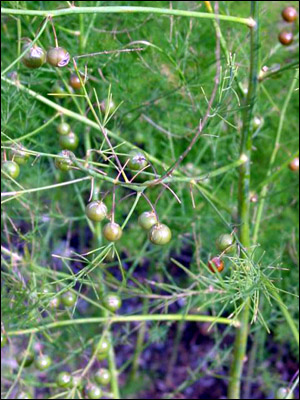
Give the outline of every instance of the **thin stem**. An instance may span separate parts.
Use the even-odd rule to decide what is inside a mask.
[[[216,29],[216,47],[215,51],[216,63],[216,71],[214,79],[214,85],[210,99],[208,102],[207,108],[205,114],[203,118],[200,122],[197,132],[192,139],[188,146],[175,162],[164,175],[164,176],[158,179],[156,183],[159,183],[172,174],[178,167],[184,159],[190,152],[196,143],[198,139],[202,133],[210,117],[210,113],[216,96],[220,80],[221,63],[220,58],[220,31]],[[218,25],[218,16],[216,16],[217,20]],[[215,6],[217,7],[218,2]]]
[[[269,162],[269,166],[265,183],[261,190],[259,197],[261,199],[258,207],[257,216],[255,223],[253,235],[253,243],[256,244],[258,240],[259,231],[261,223],[263,213],[267,194],[269,188],[268,184],[269,182],[268,178],[270,178],[275,160],[280,147],[280,142],[282,131],[287,109],[296,86],[298,83],[299,74],[299,70],[297,70],[294,77],[287,95],[282,108],[276,136],[273,151]]]
[[[165,15],[170,15],[186,17],[190,17],[208,19],[214,19],[216,18],[215,14],[183,10],[169,9],[153,7],[117,6],[109,6],[105,7],[78,7],[56,10],[29,10],[15,9],[1,8],[1,14],[41,16],[55,17],[67,15],[82,14],[93,14],[97,13],[101,14],[112,13],[141,13]],[[243,18],[225,15],[220,15],[218,19],[225,21],[242,24],[252,27],[253,21],[249,18]]]
[[[138,367],[140,355],[142,353],[144,340],[145,339],[146,329],[146,323],[142,322],[139,328],[135,348],[135,350],[132,362],[132,367],[130,372],[129,381],[129,382],[133,382],[136,378]],[[149,303],[148,299],[144,299],[143,306],[143,312],[147,314],[149,307]]]
[[[46,27],[48,22],[48,18],[47,18],[44,23],[41,29],[38,34],[35,38],[30,44],[9,66],[5,68],[1,74],[1,76],[3,76],[17,63],[23,58],[26,53],[30,51],[30,50],[38,40],[42,34]]]
[[[79,121],[86,125],[91,127],[98,131],[102,132],[98,124],[84,116],[74,112],[54,102],[39,94],[19,83],[17,83],[5,77],[1,76],[1,79],[5,82],[13,86],[15,86],[29,95],[56,110],[64,115]],[[225,204],[219,197],[213,195],[211,192],[201,185],[197,184],[196,186],[206,198],[219,205],[219,207],[225,210],[229,213],[233,210]],[[123,144],[127,146],[132,149],[137,147],[137,146],[128,141],[124,140],[123,138],[111,131],[106,130],[108,134],[118,142]],[[148,153],[144,152],[147,158],[147,159],[166,169],[170,168],[166,164],[157,158]],[[175,170],[173,175],[180,176],[184,175],[179,171]]]
[[[108,356],[108,362],[109,368],[111,375],[111,386],[114,398],[116,399],[120,399],[119,385],[118,380],[118,375],[116,363],[115,358],[115,352],[112,343],[112,337],[110,329],[108,323],[106,335],[108,340],[110,344],[110,348]],[[101,229],[98,223],[93,231],[94,244],[96,248],[101,245],[102,238]],[[85,136],[84,140],[85,150],[86,154],[89,155],[86,160],[92,159],[91,147],[91,143],[90,136],[85,131]],[[99,180],[95,185],[93,195],[93,200],[97,200],[100,192]],[[100,276],[100,282],[101,292],[104,292],[106,288],[105,287],[103,276],[103,272],[98,268],[98,272]],[[108,316],[108,312],[105,308],[102,312],[103,318],[107,319]],[[85,369],[88,370],[88,365]]]
[[[259,1],[251,1],[251,16],[257,24],[251,29],[250,40],[250,68],[248,92],[246,100],[246,105],[243,117],[243,123],[240,153],[247,161],[240,167],[239,180],[239,202],[238,206],[239,212],[239,220],[240,226],[239,239],[243,247],[249,250],[250,244],[250,197],[249,193],[250,187],[251,157],[252,144],[251,127],[251,122],[256,99],[258,78],[258,60],[259,38],[258,21],[259,5]],[[240,318],[241,326],[237,332],[234,345],[233,358],[230,371],[230,377],[228,391],[228,399],[239,399],[241,390],[241,379],[246,352],[246,348],[248,339],[250,310],[250,298],[245,301],[244,307],[240,314]]]
[[[226,318],[203,315],[195,315],[167,314],[163,315],[159,314],[146,314],[148,315],[124,316],[120,316],[89,318],[74,319],[68,320],[58,321],[36,327],[21,330],[5,332],[9,336],[16,336],[27,335],[33,333],[41,332],[45,330],[58,328],[66,326],[79,325],[85,324],[116,323],[141,322],[146,321],[159,321],[164,322],[181,321],[204,322],[216,323],[228,325],[232,325],[234,327],[240,327],[240,321]]]
[[[1,193],[1,197],[12,196],[16,196],[29,193],[37,192],[45,190],[52,190],[52,189],[64,186],[78,183],[86,180],[90,180],[91,178],[92,177],[89,176],[85,177],[60,183],[52,185],[48,185],[43,187],[39,187],[30,189],[26,189],[18,191],[6,192]]]

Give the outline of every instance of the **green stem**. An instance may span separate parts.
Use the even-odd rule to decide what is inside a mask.
[[[1,74],[1,76],[4,76],[15,64],[19,62],[23,57],[33,46],[38,40],[40,36],[41,36],[47,25],[48,21],[48,19],[46,19],[41,29],[38,34],[28,47],[12,62],[9,66],[5,68]]]
[[[106,334],[108,340],[110,344],[110,348],[108,356],[108,362],[109,368],[111,375],[111,386],[114,399],[120,399],[119,385],[118,378],[118,373],[116,365],[115,356],[115,352],[114,348],[112,344],[112,335],[109,327]],[[93,236],[96,248],[101,245],[102,237],[101,233],[100,224],[95,224],[93,231]],[[84,142],[86,154],[89,154],[89,159],[92,160],[91,147],[91,140],[89,135],[85,131]],[[93,194],[93,200],[97,200],[99,195],[100,191],[99,181],[95,183]],[[100,284],[101,292],[105,292],[105,286],[103,278],[103,272],[99,268],[98,272],[100,276]],[[108,319],[108,312],[105,308],[102,313],[104,319]]]
[[[261,82],[269,78],[274,77],[277,75],[279,75],[283,72],[287,70],[300,68],[299,67],[299,61],[297,60],[283,66],[275,70],[271,70],[261,74],[260,78],[259,76],[259,81]]]
[[[241,143],[240,154],[245,156],[248,160],[240,167],[239,184],[239,219],[240,227],[239,238],[242,245],[248,250],[250,246],[250,179],[252,140],[251,131],[251,122],[256,99],[258,76],[258,58],[259,38],[258,21],[259,1],[251,1],[251,16],[256,22],[255,26],[251,29],[250,38],[250,70],[248,91],[246,101],[246,105],[243,117],[243,122]],[[250,299],[246,299],[243,309],[240,314],[240,320],[241,326],[237,332],[234,345],[233,358],[230,371],[230,377],[228,391],[228,399],[240,399],[241,379],[245,357],[248,338],[250,309]]]
[[[253,235],[253,243],[255,244],[257,243],[259,231],[261,223],[263,213],[267,194],[269,189],[268,183],[270,178],[272,174],[272,169],[275,162],[276,157],[279,150],[282,131],[287,109],[296,86],[298,83],[299,74],[299,70],[297,70],[294,77],[283,105],[281,112],[276,136],[273,151],[269,162],[269,166],[266,179],[265,184],[262,188],[259,196],[260,200],[257,213],[257,217],[255,223]],[[277,175],[279,171],[276,171]]]
[[[92,14],[99,13],[97,14],[126,13],[141,13],[178,16],[199,18],[208,19],[215,19],[217,15],[208,13],[184,10],[169,9],[154,7],[118,6],[108,6],[104,7],[79,7],[56,10],[29,10],[15,9],[1,8],[1,14],[20,15],[26,15],[48,17],[55,17],[67,15],[82,14]],[[248,18],[243,18],[225,15],[218,15],[219,20],[243,24],[248,26],[252,26],[252,20]]]
[[[65,108],[28,88],[23,85],[15,82],[5,77],[1,76],[1,79],[5,82],[16,87],[31,96],[61,113],[62,114],[75,119],[81,122],[86,125],[91,127],[98,131],[102,132],[102,131],[98,124],[82,115],[80,115],[70,110]],[[222,202],[218,197],[211,194],[211,192],[201,185],[197,184],[196,187],[209,199],[218,205],[229,213],[231,213],[232,209]],[[123,144],[131,148],[136,148],[136,145],[132,144],[113,132],[106,129],[107,133],[118,142]],[[148,153],[144,152],[148,159],[152,162],[166,169],[170,167],[157,158]],[[179,176],[183,176],[180,172],[175,170],[173,175]]]
[[[66,326],[79,325],[85,324],[116,323],[143,322],[144,321],[163,321],[168,322],[181,321],[204,322],[216,323],[235,326],[233,327],[239,327],[241,323],[237,320],[234,320],[221,317],[217,317],[204,315],[192,315],[170,314],[160,315],[162,314],[146,314],[148,315],[125,316],[120,316],[88,318],[75,319],[58,321],[36,327],[20,330],[6,332],[8,336],[14,336],[27,335],[33,333],[44,331],[44,330],[58,328]]]
[[[140,355],[141,354],[143,350],[143,346],[146,332],[146,322],[142,322],[139,328],[138,334],[135,347],[135,350],[132,362],[132,367],[130,372],[129,381],[129,382],[133,382],[136,378],[137,374]],[[143,304],[143,313],[147,313],[149,309],[149,301],[148,299],[144,299]]]

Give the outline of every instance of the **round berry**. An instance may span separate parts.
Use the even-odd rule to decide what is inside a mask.
[[[111,374],[109,370],[105,368],[102,368],[98,370],[95,375],[95,380],[99,385],[103,385],[104,386],[109,384],[111,380]]]
[[[29,155],[23,146],[14,146],[12,150],[13,160],[15,162],[19,165],[23,165],[24,164],[28,161]]]
[[[49,302],[49,307],[53,309],[55,309],[59,308],[61,301],[59,296],[56,296],[52,298]]]
[[[69,82],[70,86],[75,90],[79,90],[82,86],[80,79],[77,75],[78,74],[71,74]]]
[[[293,41],[293,36],[292,32],[286,31],[282,31],[281,33],[280,31],[278,38],[281,44],[285,46],[286,46],[290,45]]]
[[[294,398],[293,393],[288,393],[290,392],[287,387],[282,387],[278,389],[275,396],[276,399],[292,399]]]
[[[156,213],[155,215],[154,211],[145,211],[139,216],[138,221],[139,224],[141,228],[145,229],[143,230],[148,230],[152,228],[153,225],[157,224],[158,221],[157,220]]]
[[[16,162],[12,161],[4,161],[2,165],[2,168],[4,172],[12,178],[15,179],[19,176],[20,170],[19,166]]]
[[[252,124],[253,124],[253,128],[256,129],[257,129],[263,125],[264,121],[264,119],[263,118],[259,116],[255,116],[253,119]]]
[[[82,378],[79,376],[74,376],[72,379],[72,386],[74,387],[81,388],[82,386]]]
[[[24,367],[28,367],[33,363],[34,359],[34,355],[32,352],[25,350],[19,353],[16,358],[17,360],[17,362],[20,366],[23,362],[26,356],[26,360],[24,362]]]
[[[52,362],[52,359],[47,355],[42,355],[38,356],[35,362],[36,368],[40,370],[41,371],[43,371],[47,369],[51,366]]]
[[[235,238],[230,234],[221,234],[216,241],[216,246],[219,251],[223,253],[231,253],[231,254],[235,252],[235,247],[236,249],[235,242]]]
[[[258,201],[258,194],[254,192],[251,192],[250,195],[250,202],[255,203],[259,202]]]
[[[136,171],[140,170],[144,168],[148,165],[148,162],[143,152],[136,150],[134,150],[130,152],[129,156],[128,167],[132,170],[136,170]]]
[[[106,255],[105,256],[104,260],[102,261],[107,262],[113,262],[115,258],[115,252],[113,248],[110,248]]]
[[[217,269],[218,272],[222,272],[224,268],[224,262],[218,257],[214,257],[208,262],[208,266],[211,272],[215,273]]]
[[[55,83],[52,89],[53,94],[55,94],[55,97],[66,97],[64,96],[68,93],[67,92],[62,82],[59,81]]]
[[[102,338],[99,342],[94,344],[93,347],[93,355],[94,353],[99,361],[100,361],[106,358],[108,354],[110,346],[109,342],[106,338]]]
[[[170,228],[166,225],[164,224],[158,223],[154,225],[153,225],[149,232],[149,239],[153,244],[158,245],[164,245],[170,242],[172,235]]]
[[[64,306],[69,307],[73,307],[76,302],[77,298],[76,294],[71,291],[66,291],[61,295],[61,299]]]
[[[95,385],[91,385],[86,388],[86,392],[88,399],[101,399],[102,395],[102,390],[99,386]]]
[[[59,134],[60,135],[68,135],[71,131],[71,127],[68,123],[64,122],[61,122],[57,127],[57,131]]]
[[[55,67],[63,67],[67,65],[69,63],[70,59],[70,55],[64,48],[60,47],[54,47],[56,48],[52,48],[47,51],[47,62],[51,65]]]
[[[5,346],[7,343],[7,336],[3,333],[1,331],[1,348]]]
[[[36,69],[40,67],[45,63],[46,59],[46,55],[44,50],[40,47],[36,45],[33,45],[22,58],[22,61],[25,66],[31,69]],[[23,46],[22,51],[24,51],[30,47],[32,45],[29,43],[27,43]]]
[[[113,241],[111,242],[117,241],[121,238],[122,234],[122,229],[119,224],[112,222],[108,222],[103,228],[103,234],[105,238],[109,241]]]
[[[67,150],[63,150],[63,151],[59,153],[59,155],[60,157],[55,158],[55,166],[62,171],[69,171],[72,166],[72,159],[71,161],[70,156],[75,156],[73,153]]]
[[[89,219],[96,222],[101,222],[107,215],[107,208],[105,204],[101,201],[91,201],[86,207],[86,214]]]
[[[59,373],[57,377],[56,382],[58,386],[64,388],[68,388],[72,386],[73,380],[73,379],[69,372],[63,371]]]
[[[18,396],[17,395],[16,399],[33,399],[33,397],[27,392],[20,392]]]
[[[105,295],[103,299],[103,304],[109,311],[114,312],[115,312],[121,307],[122,303],[120,296],[114,293],[109,293]]]
[[[71,150],[73,151],[77,149],[79,142],[78,136],[73,132],[68,133],[70,134],[64,135],[60,135],[59,138],[59,143],[62,149],[67,150]]]
[[[112,113],[116,108],[116,106],[113,100],[112,99],[108,102],[110,103],[107,103],[107,100],[103,100],[100,105],[101,110],[104,112],[106,112],[107,107],[108,109],[108,113]]]
[[[296,171],[294,172],[299,171],[299,157],[294,158],[290,163],[289,166],[290,170],[294,171]]]
[[[296,9],[294,7],[290,6],[284,8],[282,12],[282,16],[285,21],[288,22],[294,22],[297,18],[298,14]]]

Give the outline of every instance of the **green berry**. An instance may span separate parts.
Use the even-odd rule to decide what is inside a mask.
[[[101,399],[102,395],[102,390],[99,386],[95,385],[91,385],[86,388],[86,392],[88,399]]]
[[[19,165],[23,165],[24,164],[28,161],[29,157],[29,154],[28,154],[23,146],[14,146],[12,150],[13,160],[15,162]]]
[[[56,382],[58,386],[63,388],[67,388],[71,387],[73,383],[73,379],[71,375],[67,372],[65,371],[63,371],[59,373],[57,377]]]
[[[164,245],[170,242],[172,235],[171,231],[168,226],[160,223],[156,223],[158,224],[153,225],[149,232],[149,239],[153,244],[158,245]]]
[[[115,252],[113,248],[110,248],[103,261],[106,262],[113,262],[115,258]]]
[[[254,129],[257,129],[263,125],[264,121],[264,119],[263,118],[259,116],[255,116],[253,119],[252,124]]]
[[[109,384],[111,380],[111,374],[109,370],[105,368],[102,368],[98,370],[95,375],[95,380],[99,385],[103,385],[104,386]]]
[[[73,132],[70,132],[70,133],[62,135],[59,136],[59,143],[61,148],[65,150],[71,150],[73,151],[77,149],[79,142],[78,136]]]
[[[102,338],[99,342],[94,344],[93,347],[93,355],[94,353],[99,361],[100,361],[106,358],[108,354],[110,346],[109,342],[106,338]]]
[[[19,176],[20,170],[19,166],[16,162],[12,161],[4,161],[2,165],[2,168],[4,172],[12,178],[15,179]]]
[[[117,241],[121,238],[122,234],[122,229],[119,224],[111,222],[110,222],[106,224],[103,229],[103,234],[105,238],[109,241],[113,241],[111,242]]]
[[[43,371],[47,369],[51,366],[52,362],[52,359],[47,355],[40,355],[36,360],[35,362],[36,368],[40,370],[41,371]]]
[[[113,113],[115,111],[116,107],[116,106],[113,100],[111,99],[108,104],[107,100],[103,100],[100,105],[101,110],[105,113],[107,110],[108,107],[108,113]]]
[[[66,291],[61,295],[61,299],[64,306],[69,307],[73,307],[76,302],[77,298],[76,294],[70,291]]]
[[[7,336],[3,333],[1,331],[1,348],[3,348],[7,343]]]
[[[71,127],[68,123],[64,122],[61,122],[57,127],[57,131],[59,134],[60,135],[68,135],[71,131]]]
[[[67,150],[63,150],[63,151],[59,153],[59,155],[60,157],[55,158],[55,166],[62,171],[68,171],[72,167],[73,163],[71,159],[70,160],[70,156],[75,156],[73,153]]]
[[[223,253],[232,254],[234,253],[236,249],[235,240],[234,236],[230,234],[223,234],[219,236],[219,237],[216,241],[216,246],[219,251]]]
[[[27,392],[22,392],[15,398],[18,399],[33,399],[33,397]]]
[[[54,47],[56,48],[52,48],[47,51],[47,62],[51,65],[55,67],[63,67],[67,65],[69,63],[70,59],[70,55],[64,48],[60,47]]]
[[[44,50],[40,47],[34,44],[27,52],[23,57],[22,60],[23,64],[27,67],[31,69],[36,69],[40,67],[45,63],[46,59],[46,55]],[[27,43],[23,46],[22,51],[24,51],[30,47],[32,45],[29,43]]]
[[[78,388],[82,387],[82,378],[79,376],[74,376],[72,379],[72,383],[73,387],[77,387]]]
[[[292,399],[294,398],[293,393],[291,393],[286,387],[282,387],[278,389],[275,396],[276,399]]]
[[[109,311],[114,312],[115,312],[121,307],[122,303],[120,296],[114,293],[109,293],[105,295],[103,299],[103,304]]]
[[[139,225],[145,230],[149,230],[154,225],[158,223],[157,218],[154,212],[152,211],[148,211],[144,212],[139,216],[138,221]]]
[[[17,362],[20,366],[23,362],[26,356],[26,359],[24,363],[24,367],[28,367],[33,363],[34,359],[34,355],[32,352],[25,350],[23,351],[17,355],[16,360],[17,358]]]
[[[55,97],[66,97],[64,96],[68,93],[67,92],[65,88],[62,83],[62,82],[59,81],[55,83],[52,89],[53,94],[55,94]]]
[[[107,208],[105,204],[101,201],[91,201],[86,207],[86,214],[89,219],[93,221],[98,222],[102,221],[107,215]]]
[[[50,308],[55,309],[59,308],[61,302],[60,297],[56,296],[57,297],[53,297],[49,302],[49,306]]]
[[[143,152],[136,150],[134,150],[130,152],[129,156],[128,167],[132,170],[138,171],[144,168],[148,165],[148,162]]]

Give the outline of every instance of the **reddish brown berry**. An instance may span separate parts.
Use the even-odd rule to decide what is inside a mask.
[[[293,41],[293,36],[292,32],[285,31],[281,31],[279,34],[278,38],[281,44],[285,46],[286,46],[290,45]]]
[[[299,171],[299,157],[294,158],[290,163],[289,166],[290,170],[294,171],[296,171],[294,172]]]
[[[298,14],[296,9],[293,7],[289,6],[285,8],[284,8],[282,12],[282,18],[287,22],[294,22],[297,18]]]
[[[217,269],[218,272],[222,272],[224,268],[224,262],[218,257],[214,257],[208,262],[208,266],[211,272],[215,273]]]

